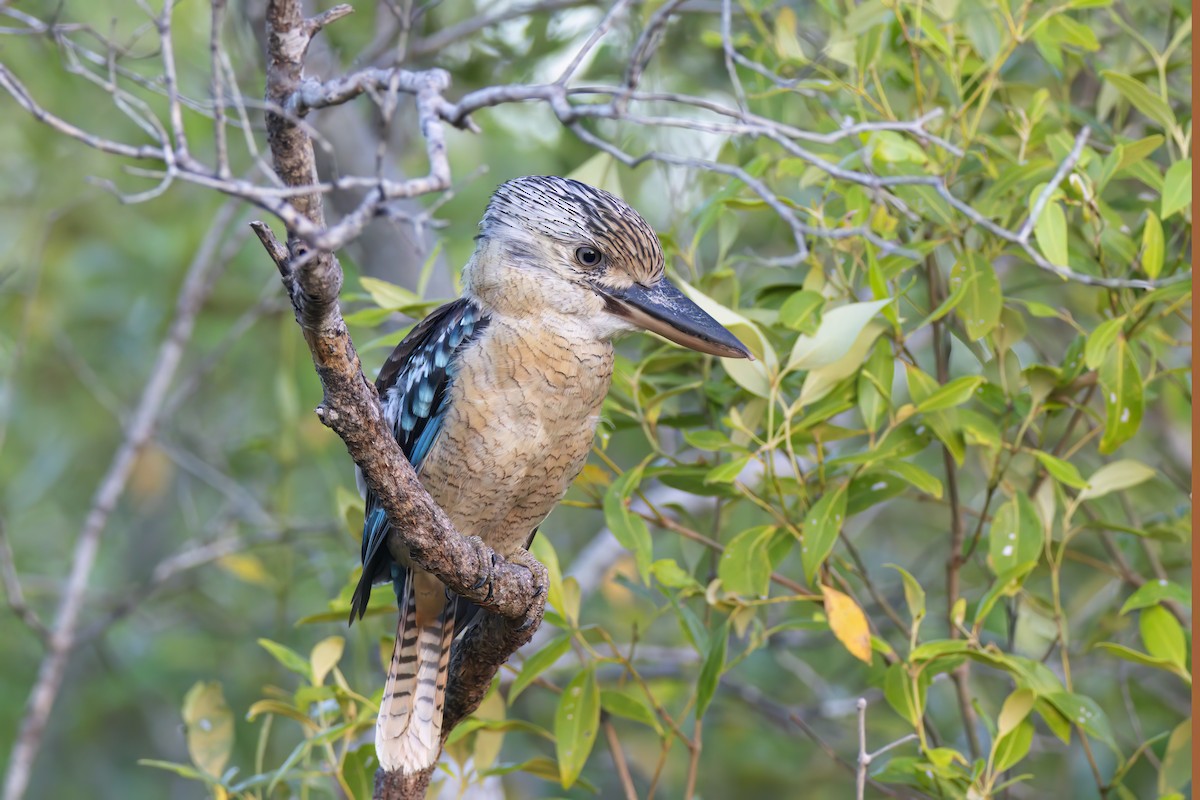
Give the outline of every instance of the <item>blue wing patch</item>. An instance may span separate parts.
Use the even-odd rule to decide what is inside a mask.
[[[436,441],[447,410],[449,390],[455,374],[456,358],[461,350],[482,333],[489,320],[470,299],[461,298],[436,310],[415,327],[399,344],[382,367],[376,383],[386,418],[391,423],[395,437],[412,466],[419,472],[423,461]],[[385,543],[390,525],[373,492],[368,490],[362,544],[363,573],[351,601],[351,621],[364,615],[373,583],[391,578],[398,597],[402,587],[404,571],[392,569],[393,562]]]

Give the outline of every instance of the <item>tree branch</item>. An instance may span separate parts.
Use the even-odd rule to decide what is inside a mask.
[[[331,247],[339,239],[322,235],[309,242],[291,227],[285,248],[266,225],[257,221],[251,225],[279,270],[325,393],[317,416],[340,437],[389,516],[392,527],[387,545],[397,559],[403,556],[439,578],[451,591],[492,611],[463,635],[453,657],[444,714],[443,737],[478,706],[500,666],[534,634],[544,611],[546,574],[537,562],[505,560],[476,537],[463,537],[423,488],[383,416],[374,387],[365,376],[339,308],[342,271]],[[298,0],[273,0],[267,5],[267,100],[270,108],[293,108],[298,115],[322,102],[322,95],[302,92],[303,57],[319,25],[302,17]],[[450,177],[438,113],[448,77],[439,70],[415,75],[412,80],[431,163],[431,176],[404,182],[417,192],[448,189]],[[318,184],[311,137],[292,117],[270,111],[267,118],[268,140],[277,175],[291,188]],[[376,777],[375,798],[423,798],[433,767],[415,775],[379,772]],[[321,193],[295,195],[292,201],[314,227],[325,228]],[[377,76],[366,74],[360,80],[353,77],[327,96],[342,103],[364,90]],[[358,215],[351,215],[336,226],[357,234],[375,213],[365,211],[374,189]],[[386,77],[390,91],[396,91],[402,74],[391,71]]]

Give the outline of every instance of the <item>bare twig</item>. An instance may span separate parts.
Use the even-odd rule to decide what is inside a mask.
[[[222,74],[222,49],[221,42],[222,26],[227,0],[212,0],[210,44],[210,77],[214,119],[213,124],[218,176],[222,178],[229,178],[230,172],[226,128],[225,108],[223,91],[224,85]]]
[[[552,12],[591,4],[592,0],[542,0],[544,1],[507,7],[490,14],[473,16],[458,23],[444,27],[413,43],[409,50],[409,57],[419,58],[438,53],[451,45],[485,29],[513,19],[525,18],[535,14]],[[379,55],[369,48],[362,58],[369,62]]]
[[[565,87],[578,70],[585,58],[611,28],[615,21],[631,4],[632,0],[616,0],[609,9],[601,21],[589,35],[586,41],[575,54],[571,61],[555,81],[555,85]]]
[[[49,631],[36,613],[26,602],[22,589],[19,576],[16,570],[13,554],[6,530],[4,518],[0,515],[0,581],[3,582],[8,606],[20,620],[45,642],[49,640]]]
[[[908,734],[888,744],[873,752],[867,752],[866,725],[866,712],[868,705],[866,698],[860,698],[856,701],[858,728],[858,753],[856,775],[856,800],[863,800],[866,785],[868,780],[867,773],[869,767],[874,759],[894,748],[918,738],[916,734]]]
[[[605,715],[601,723],[605,733],[607,742],[619,777],[626,800],[639,800],[620,741],[611,720]]]

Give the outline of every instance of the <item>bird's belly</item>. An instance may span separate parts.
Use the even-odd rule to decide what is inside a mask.
[[[597,417],[611,378],[611,349],[604,342],[590,348],[572,347],[569,354],[545,352],[546,344],[541,342],[542,353],[525,349],[517,359],[500,342],[490,342],[483,358],[463,363],[451,389],[452,401],[441,434],[422,465],[421,481],[463,534],[477,535],[504,556],[525,545],[529,534],[555,506],[584,465],[591,448]]]

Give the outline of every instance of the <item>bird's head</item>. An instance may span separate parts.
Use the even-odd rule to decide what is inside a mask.
[[[573,180],[556,177],[525,177],[503,183],[493,195],[481,224],[480,243],[465,275],[468,291],[495,309],[514,314],[558,313],[578,318],[604,339],[622,330],[642,329],[654,332],[678,344],[700,352],[731,358],[752,358],[743,343],[687,297],[664,276],[664,255],[653,229],[627,203],[607,192]]]

